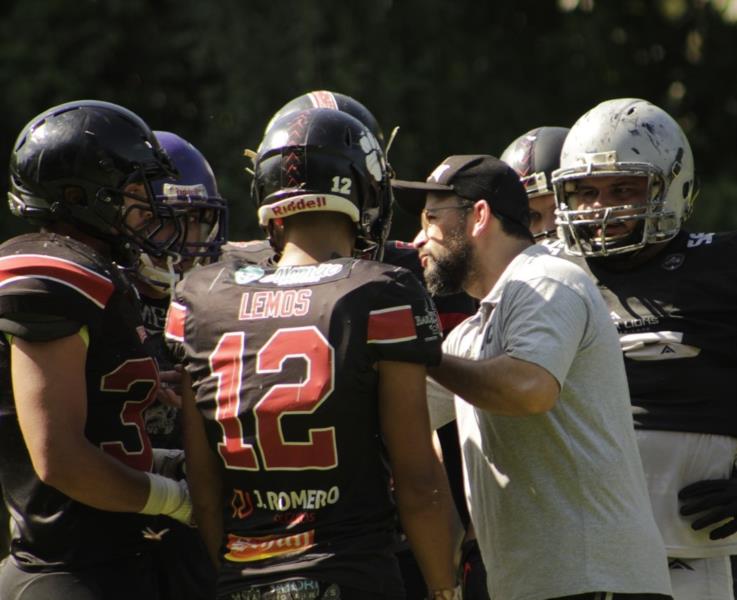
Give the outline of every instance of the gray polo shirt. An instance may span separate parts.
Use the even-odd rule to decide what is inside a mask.
[[[535,600],[595,591],[671,594],[665,549],[653,518],[635,439],[625,372],[617,335],[599,291],[579,267],[551,255],[542,246],[531,246],[512,261],[474,316],[455,328],[443,346],[446,353],[467,358],[487,358],[504,354],[542,366],[557,379],[562,389],[555,407],[544,414],[520,417],[498,416],[476,408],[456,397],[454,402],[431,385],[430,398],[431,417],[436,427],[456,415],[462,449],[467,500],[488,573],[491,598]]]

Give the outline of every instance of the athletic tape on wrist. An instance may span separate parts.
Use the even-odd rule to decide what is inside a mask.
[[[461,584],[453,588],[438,589],[431,590],[429,596],[429,600],[462,600],[462,589]]]
[[[146,473],[150,486],[147,502],[139,512],[143,514],[153,515],[164,514],[185,523],[189,523],[191,516],[191,503],[185,480],[178,481],[153,473]]]

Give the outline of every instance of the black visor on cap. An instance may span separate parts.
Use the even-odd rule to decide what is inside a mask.
[[[428,192],[455,194],[460,197],[473,201],[486,199],[495,214],[529,228],[529,203],[526,191],[517,174],[508,164],[490,155],[455,155],[447,157],[424,182],[392,180],[392,186],[397,203],[404,209],[413,214],[420,215],[424,206]]]
[[[391,183],[397,203],[406,211],[419,216],[424,208],[427,192],[455,194],[473,200],[475,196],[468,196],[460,191],[457,184],[464,171],[471,168],[483,160],[485,155],[452,155],[445,158],[433,171],[424,182],[392,179]]]

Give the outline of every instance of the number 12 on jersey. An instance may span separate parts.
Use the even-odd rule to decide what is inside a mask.
[[[314,413],[331,394],[334,387],[334,349],[315,326],[278,329],[258,352],[253,377],[282,372],[285,361],[290,358],[303,358],[306,365],[306,377],[298,383],[277,384],[268,388],[252,409],[241,412],[243,375],[246,338],[245,332],[231,332],[223,334],[210,358],[210,371],[217,379],[216,406],[216,419],[223,432],[223,439],[218,445],[218,451],[228,469],[259,470],[259,456],[264,470],[327,470],[335,468],[338,464],[334,427],[307,429],[308,441],[286,441],[282,427],[282,418]],[[242,424],[248,419],[254,419],[256,444],[246,443]]]

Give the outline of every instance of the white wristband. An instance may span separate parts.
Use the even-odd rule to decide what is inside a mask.
[[[462,587],[463,586],[459,585],[454,588],[450,588],[431,590],[428,595],[429,600],[462,600]]]
[[[147,502],[139,512],[143,514],[153,515],[164,514],[186,524],[190,524],[192,512],[191,502],[187,485],[185,480],[178,481],[153,473],[146,473],[150,487]]]

